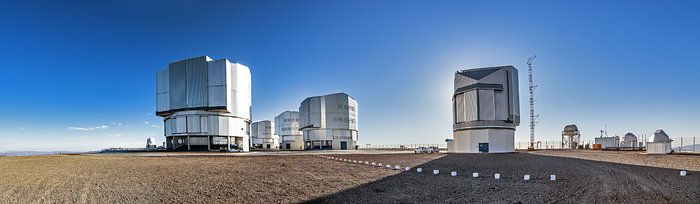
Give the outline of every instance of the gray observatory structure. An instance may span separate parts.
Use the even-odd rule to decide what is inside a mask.
[[[336,93],[320,96],[309,97],[302,101],[299,108],[300,129],[303,135],[305,149],[329,149],[340,150],[355,149],[358,136],[358,105],[356,100],[347,94],[343,93]]]
[[[201,56],[170,63],[168,68],[158,72],[156,80],[156,91],[157,115],[163,117],[166,141],[166,149],[171,150],[214,150],[249,151],[249,129],[251,121],[251,74],[249,68],[242,64],[231,62],[226,59],[213,60],[207,56]]]
[[[453,153],[497,153],[514,152],[514,132],[520,121],[518,78],[518,71],[512,66],[501,66],[469,69],[456,72],[454,80],[453,109],[453,140],[448,140],[448,152]]]

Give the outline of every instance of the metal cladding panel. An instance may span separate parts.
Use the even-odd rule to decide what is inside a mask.
[[[465,94],[459,94],[454,97],[454,101],[453,103],[455,107],[454,106],[455,116],[455,123],[459,123],[467,121],[466,120],[465,106],[464,101]]]
[[[256,123],[252,123],[251,126],[251,137],[254,138],[258,138],[259,133],[258,132],[258,125],[260,124]]]
[[[208,137],[190,137],[189,139],[190,145],[207,145],[209,144]]]
[[[310,121],[309,99],[308,98],[306,99],[300,103],[299,109],[300,127],[305,127],[311,124]]]
[[[231,68],[232,72],[232,78],[233,82],[231,87],[232,101],[233,112],[236,116],[250,120],[251,118],[252,97],[251,80],[251,76],[250,69],[246,66],[238,63],[234,63]]]
[[[172,127],[173,129],[172,121],[171,119],[168,119],[164,120],[164,128],[165,136],[169,136],[173,134]]]
[[[252,132],[255,136],[255,138],[264,138],[268,139],[270,138],[274,138],[273,125],[272,121],[265,120],[264,121],[260,121],[252,123],[251,126],[253,127],[253,131]]]
[[[208,78],[207,85],[210,86],[225,86],[227,81],[227,74],[226,70],[227,64],[227,60],[223,59],[222,60],[218,60],[210,62],[208,62],[207,73]]]
[[[170,109],[169,99],[170,97],[168,93],[164,93],[162,94],[158,94],[156,95],[157,105],[157,109],[156,107],[157,112],[166,111]]]
[[[208,67],[207,76],[208,74],[208,106],[212,107],[227,106],[228,102],[227,80],[228,78],[227,73],[227,69],[228,63],[226,59],[209,62]]]
[[[230,122],[229,124],[230,118],[228,117],[218,117],[219,135],[230,135]]]
[[[354,119],[351,121],[350,128],[350,129],[354,130],[358,130],[359,118],[359,108],[356,100],[355,100],[350,97],[348,97],[348,103],[351,109],[350,108],[349,114],[351,119]]]
[[[455,91],[459,88],[477,83],[477,80],[472,79],[457,73],[455,74],[454,83],[454,91]]]
[[[339,105],[347,105],[347,101],[346,100],[344,104],[341,104],[341,103],[339,99],[339,95],[337,94],[333,94],[329,95],[323,96],[325,99],[325,112],[330,113],[339,113],[342,109],[342,107],[339,107]]]
[[[477,91],[469,91],[464,93],[465,107],[465,120],[466,122],[479,120],[478,119],[477,115],[478,117],[477,107],[478,109],[477,100]]]
[[[285,113],[287,112],[284,112],[274,118],[275,128],[275,132],[279,134],[286,132],[281,128],[286,124],[282,122],[285,117]]]
[[[226,86],[211,86],[209,87],[208,88],[208,99],[209,105],[210,107],[214,107],[227,106],[227,95]]]
[[[507,96],[507,92],[503,91],[494,91],[495,109],[495,120],[508,120],[508,107]]]
[[[200,58],[194,58],[196,59],[187,60],[187,80],[186,84],[187,92],[187,107],[191,108],[198,107],[205,107],[208,105],[207,88],[207,68],[208,62],[203,60],[196,60]]]
[[[224,135],[219,132],[219,116],[209,116],[207,117],[208,123],[208,133],[211,135]]]
[[[242,119],[232,118],[230,118],[229,121],[229,135],[238,136],[245,136],[247,135],[246,132],[248,128],[248,124],[249,123]]]
[[[299,131],[300,124],[299,112],[293,111],[285,111],[277,116],[274,121],[275,133],[278,135],[299,135],[303,134]]]
[[[198,118],[200,119],[199,121],[201,130],[200,132],[204,133],[208,133],[208,121],[209,116],[202,116]]]
[[[199,116],[186,116],[187,122],[187,132],[190,133],[200,133],[201,131],[200,124],[201,126],[201,121]]]
[[[187,104],[187,95],[186,84],[187,78],[186,61],[178,61],[180,62],[171,63],[169,66],[169,97],[170,109],[176,109],[185,108]]]
[[[174,118],[175,122],[177,123],[175,124],[176,128],[174,133],[186,133],[187,131],[187,124],[186,117],[178,117]]]
[[[513,115],[513,119],[515,126],[519,125],[520,121],[519,91],[518,72],[514,67],[509,67],[511,68],[507,69],[508,73],[508,82],[507,90],[509,94],[509,101],[513,101],[510,104],[511,115]]]
[[[305,131],[304,138],[306,140],[332,140],[333,138],[333,134],[332,136],[333,130],[331,129],[313,129],[315,130],[311,130]]]
[[[353,136],[352,135],[350,130],[333,130],[333,134],[334,138],[345,139],[349,139]]]
[[[322,113],[321,104],[321,97],[314,97],[309,100],[310,105],[309,106],[309,118],[310,124],[314,127],[324,127],[322,126],[321,117]]]
[[[335,112],[327,112],[325,113],[326,117],[326,127],[324,128],[348,128],[348,122],[344,122],[347,120],[347,115],[345,115]]]
[[[492,90],[479,90],[478,94],[479,106],[479,120],[495,120],[495,110],[494,91]]]
[[[157,106],[156,109],[158,112],[167,110],[170,108],[169,97],[169,71],[170,70],[167,69],[157,72],[156,83],[156,102]]]

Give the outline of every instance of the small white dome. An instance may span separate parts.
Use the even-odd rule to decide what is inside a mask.
[[[629,132],[622,137],[622,142],[637,142],[637,138],[633,133]]]
[[[151,137],[147,139],[147,145],[155,145],[156,143],[156,142],[155,138]]]
[[[653,135],[649,137],[648,142],[670,142],[670,138],[669,137],[663,130],[659,129],[658,130],[657,129]]]
[[[576,125],[574,124],[569,125],[565,126],[564,131],[567,132],[578,131],[578,129]]]

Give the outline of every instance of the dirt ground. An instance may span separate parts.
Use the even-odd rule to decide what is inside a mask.
[[[525,153],[501,154],[339,154],[323,154],[329,156],[412,167],[412,171],[400,171],[326,159],[306,154],[242,156],[163,156],[153,157],[121,155],[69,155],[10,157],[0,157],[0,203],[223,203],[460,203],[476,202],[499,203],[569,203],[592,202],[657,203],[697,203],[700,196],[700,174],[694,166],[700,163],[700,156],[671,157],[663,158],[672,168],[631,165],[552,156],[551,154],[577,155],[575,153],[539,151],[535,154]],[[642,161],[645,157],[627,153],[610,155],[625,157]],[[680,178],[678,169],[689,169],[688,176]],[[532,181],[522,181],[523,174],[532,174]],[[550,173],[557,175],[557,181],[548,181]],[[471,172],[480,172],[480,178],[471,178]],[[493,173],[501,173],[502,179],[494,180]],[[440,175],[432,175],[432,169],[441,169]],[[458,171],[458,177],[449,176],[450,171]],[[416,167],[424,168],[423,174],[415,172]]]
[[[535,154],[549,156],[553,156],[574,158],[598,161],[636,165],[666,168],[681,169],[685,170],[700,171],[700,155],[682,155],[650,154],[645,154],[645,151],[611,151],[589,150],[550,150],[546,151],[540,151],[528,152]]]

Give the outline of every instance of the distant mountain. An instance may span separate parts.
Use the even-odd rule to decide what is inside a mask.
[[[680,149],[682,151],[693,151],[700,152],[700,144],[689,144],[691,145],[686,145],[681,147],[679,146],[675,146],[671,148],[676,151]]]
[[[0,152],[0,156],[25,156],[42,155],[46,155],[59,154],[63,152],[57,151],[7,151],[5,152]]]

